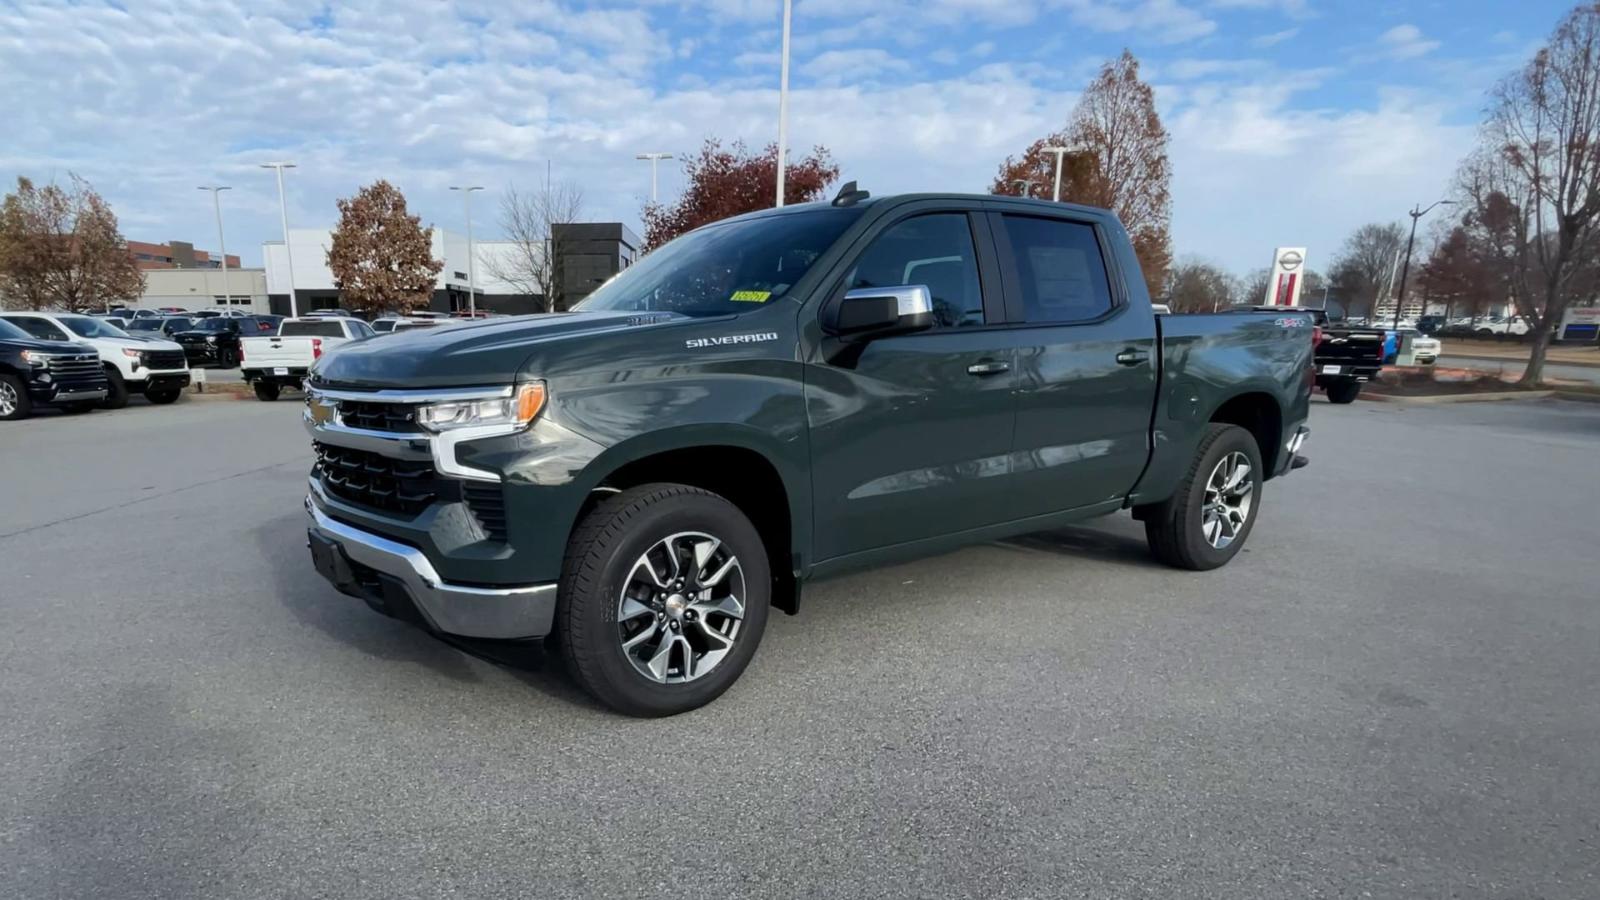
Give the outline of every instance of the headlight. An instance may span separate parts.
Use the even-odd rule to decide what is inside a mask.
[[[415,417],[420,426],[430,431],[439,432],[462,428],[489,426],[506,426],[508,430],[518,430],[530,423],[539,413],[545,401],[545,386],[537,382],[520,385],[509,397],[445,402],[418,407]]]
[[[143,360],[143,351],[129,348],[124,348],[122,352],[124,356],[139,360]]]
[[[23,350],[20,355],[23,360],[33,366],[48,366],[49,356],[38,351]]]
[[[214,344],[217,342],[217,338],[213,336],[209,336],[205,338],[207,344]]]

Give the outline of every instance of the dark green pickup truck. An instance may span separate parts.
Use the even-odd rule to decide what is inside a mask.
[[[852,192],[835,201],[753,213],[698,229],[649,254],[568,313],[483,321],[344,346],[314,367],[304,416],[317,456],[306,503],[313,563],[334,585],[379,610],[445,635],[499,639],[554,637],[577,680],[602,701],[630,715],[668,715],[712,701],[740,675],[757,649],[770,607],[796,612],[803,581],[1126,510],[1145,523],[1154,556],[1183,569],[1214,569],[1238,553],[1261,509],[1263,482],[1292,468],[1306,433],[1314,331],[1306,314],[1155,316],[1126,233],[1114,216],[1099,209],[991,196],[915,195],[871,200]]]

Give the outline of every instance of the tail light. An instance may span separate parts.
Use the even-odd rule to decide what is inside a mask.
[[[245,346],[241,340],[237,355],[238,359],[242,365],[245,360]]]
[[[322,346],[322,340],[319,338],[312,338],[312,344],[313,356],[314,360],[319,359],[322,355],[323,351]]]

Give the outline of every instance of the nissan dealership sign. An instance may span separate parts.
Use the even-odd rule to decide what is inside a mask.
[[[1303,286],[1306,248],[1280,247],[1275,250],[1266,295],[1262,301],[1263,305],[1276,306],[1298,306],[1300,293]]]

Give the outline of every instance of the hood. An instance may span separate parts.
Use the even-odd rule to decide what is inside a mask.
[[[543,350],[547,357],[562,347],[603,335],[641,333],[701,321],[674,313],[609,311],[556,313],[489,319],[390,333],[380,341],[357,341],[343,345],[319,361],[312,372],[319,383],[363,387],[438,387],[488,384],[513,380],[529,358]]]
[[[8,349],[18,351],[26,350],[62,354],[90,354],[98,356],[97,349],[87,344],[74,341],[63,342],[63,341],[14,338],[0,337],[0,344]]]
[[[98,340],[109,345],[144,350],[182,350],[180,346],[167,338],[155,336],[148,337],[131,335],[125,338],[98,338]]]

